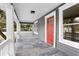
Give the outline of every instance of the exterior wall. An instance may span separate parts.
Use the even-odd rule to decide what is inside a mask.
[[[59,12],[57,8],[56,11],[56,19],[57,17],[56,24],[56,48],[64,52],[69,55],[74,56],[72,55],[77,55],[78,57],[79,54],[79,50],[70,46],[69,46],[65,44],[60,43],[59,40],[59,17],[58,19],[59,15]],[[45,21],[44,16],[42,17],[38,20],[38,27],[39,39],[43,41],[45,40],[45,35],[44,37],[45,33],[45,28],[44,30],[45,26],[44,28],[45,25]]]
[[[38,36],[40,40],[44,41],[45,37],[45,22],[44,17],[43,17],[39,19],[38,22],[38,34],[39,32]]]

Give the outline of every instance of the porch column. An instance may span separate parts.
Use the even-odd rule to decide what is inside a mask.
[[[34,24],[32,24],[32,34],[34,34]]]
[[[21,29],[20,22],[17,22],[17,39],[21,38],[20,37],[20,33]]]
[[[34,34],[38,35],[37,26],[37,22],[35,22],[34,24],[33,22],[32,29],[33,34]]]
[[[13,20],[14,19],[13,16],[13,8],[9,3],[6,7],[6,28],[7,40],[8,38],[11,42],[9,45],[9,54],[10,56],[14,56],[15,55],[14,48],[14,37],[13,33],[14,33]]]

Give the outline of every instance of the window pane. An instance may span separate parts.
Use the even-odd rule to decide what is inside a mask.
[[[64,28],[63,29],[64,39],[76,42],[79,42],[79,4],[78,4],[74,6],[72,6],[72,7],[67,9],[63,11],[63,24]]]
[[[73,25],[71,26],[64,26],[64,39],[70,40],[74,41],[79,42],[79,25]]]

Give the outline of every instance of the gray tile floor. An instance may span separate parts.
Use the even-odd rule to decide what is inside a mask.
[[[32,37],[22,37],[19,39],[17,41],[15,45],[16,47],[16,56],[68,56],[66,54],[61,51],[57,49],[52,48],[50,45],[48,45],[41,41],[35,36],[30,36]]]

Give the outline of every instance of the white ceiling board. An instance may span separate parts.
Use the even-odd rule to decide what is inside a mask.
[[[47,13],[55,8],[61,4],[62,3],[15,3],[13,4],[19,19],[21,22],[32,22],[36,20]],[[30,11],[33,10],[35,11],[35,14],[31,14]]]

